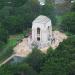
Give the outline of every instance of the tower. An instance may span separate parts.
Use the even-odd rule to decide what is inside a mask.
[[[34,44],[38,46],[38,48],[43,48],[49,46],[51,44],[52,34],[52,27],[51,20],[47,17],[43,15],[41,15],[37,17],[32,23],[32,44]]]

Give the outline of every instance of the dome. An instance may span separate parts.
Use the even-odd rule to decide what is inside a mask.
[[[51,22],[51,20],[47,17],[43,15],[41,15],[37,17],[33,22],[34,23],[40,23],[45,24],[49,22]]]

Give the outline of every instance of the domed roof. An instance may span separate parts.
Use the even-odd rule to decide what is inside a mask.
[[[51,20],[47,17],[43,15],[41,15],[37,17],[33,22],[34,23],[41,23],[45,24],[49,22],[50,21],[51,23]]]

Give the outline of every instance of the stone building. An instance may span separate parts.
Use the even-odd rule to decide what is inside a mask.
[[[31,45],[32,48],[34,45],[38,47],[39,48],[43,48],[48,46],[51,45],[52,35],[52,25],[51,21],[48,17],[41,15],[37,17],[32,23],[32,33],[29,37],[29,41],[28,39],[30,45]]]
[[[43,53],[47,53],[48,48],[50,47],[54,49],[55,49],[59,46],[60,42],[61,42],[65,39],[67,39],[67,36],[65,34],[58,31],[52,31],[52,25],[51,20],[47,17],[43,15],[41,15],[37,17],[32,23],[32,31],[30,32],[28,37],[23,39],[21,43],[20,41],[20,43],[16,45],[17,46],[13,48],[15,49],[13,49],[15,54],[15,56],[25,57],[31,53],[32,52],[32,48],[36,47],[42,51]]]

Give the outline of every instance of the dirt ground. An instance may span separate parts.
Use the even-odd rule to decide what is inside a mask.
[[[28,43],[28,38],[24,38],[21,43],[17,44],[17,45],[14,49],[14,54],[15,52],[16,56],[26,57],[28,54],[32,52],[33,51],[29,48]],[[55,38],[53,44],[52,42],[51,46],[45,48],[39,49],[43,52],[46,53],[48,48],[51,47],[54,49],[56,49],[59,45],[61,41],[62,43],[64,39],[67,39],[67,36],[65,34],[58,31],[53,31],[53,37]]]

